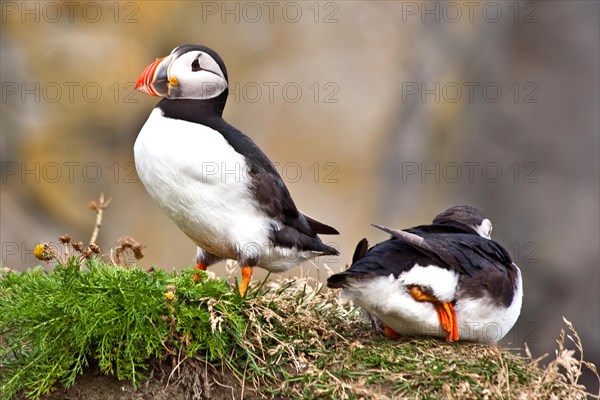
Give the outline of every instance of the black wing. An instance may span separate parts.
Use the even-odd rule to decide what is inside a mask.
[[[453,269],[463,274],[472,276],[479,271],[492,268],[505,272],[511,267],[512,261],[505,249],[496,242],[473,234],[455,233],[442,233],[426,235],[421,235],[406,231],[397,230],[375,225],[374,226],[389,233],[395,238],[403,241],[414,249],[426,255],[435,261],[437,265]]]
[[[286,247],[296,247],[300,249],[318,251],[327,254],[336,255],[340,253],[335,249],[322,243],[317,234],[338,234],[337,230],[303,214],[298,210],[283,180],[272,163],[251,139],[230,125],[223,135],[237,152],[245,156],[253,182],[252,191],[261,209],[265,214],[283,225],[281,229],[274,229],[272,239],[276,244]]]

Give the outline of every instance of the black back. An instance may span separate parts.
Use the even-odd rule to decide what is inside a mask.
[[[454,226],[432,224],[405,230],[423,239],[420,243],[409,241],[399,237],[393,237],[374,246],[366,252],[358,249],[364,246],[363,241],[359,242],[352,265],[345,271],[331,276],[327,283],[329,288],[342,288],[350,283],[347,279],[369,279],[374,277],[394,275],[395,279],[418,264],[422,266],[433,265],[443,268],[456,271],[460,274],[458,294],[476,298],[488,293],[499,303],[507,307],[511,304],[514,295],[516,275],[516,269],[509,255],[503,247],[496,242]]]

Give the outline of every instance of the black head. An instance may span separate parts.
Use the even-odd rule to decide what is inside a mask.
[[[476,208],[468,205],[462,205],[449,208],[436,216],[432,222],[435,224],[448,225],[472,231],[481,236],[490,239],[492,230],[492,224],[490,220],[486,218],[484,214]]]

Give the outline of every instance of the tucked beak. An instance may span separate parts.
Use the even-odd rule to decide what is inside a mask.
[[[174,77],[172,83],[168,77],[168,69],[172,61],[172,56],[168,56],[156,60],[143,71],[136,83],[135,89],[147,94],[154,96],[167,97],[168,93],[168,84],[177,84]]]

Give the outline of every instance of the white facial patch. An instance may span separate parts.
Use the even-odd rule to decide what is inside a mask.
[[[491,240],[492,224],[490,220],[486,218],[487,219],[484,219],[480,225],[474,226],[475,231],[481,236]]]
[[[182,55],[169,65],[168,76],[169,80],[177,79],[177,85],[169,84],[169,98],[200,99],[204,100],[213,98],[219,96],[229,86],[223,72],[216,61],[209,54],[199,51],[190,51]]]
[[[403,286],[418,286],[430,289],[433,295],[443,302],[452,302],[455,298],[455,294],[458,283],[458,273],[450,270],[431,265],[423,267],[417,264],[408,271],[401,274],[399,280]]]

